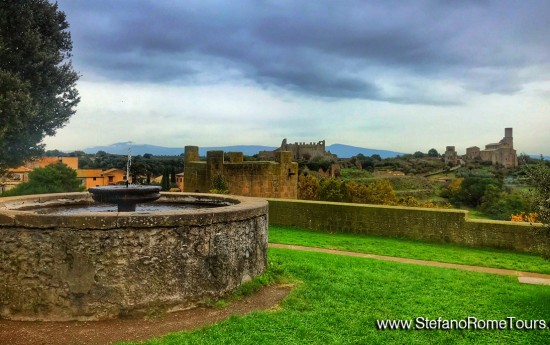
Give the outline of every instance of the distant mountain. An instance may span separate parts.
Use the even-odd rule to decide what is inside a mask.
[[[146,153],[161,156],[178,156],[184,153],[184,148],[172,148],[145,144],[141,145],[132,144],[131,142],[121,142],[105,146],[96,146],[84,149],[84,153],[93,154],[102,151],[113,154],[119,154],[126,155],[128,152],[128,148],[131,148],[132,155],[142,155]],[[404,153],[394,151],[365,148],[341,144],[335,144],[326,146],[326,150],[336,155],[340,158],[350,158],[358,154],[362,154],[365,156],[370,156],[377,154],[384,158],[395,157],[399,155],[404,155]],[[199,147],[199,155],[206,156],[206,152],[212,150],[222,150],[226,152],[242,152],[246,155],[251,156],[263,150],[270,151],[274,150],[278,147],[255,145],[237,145],[235,146],[211,147]],[[540,155],[530,155],[534,158],[540,158]],[[550,160],[550,156],[544,156],[545,160]]]
[[[105,146],[96,146],[88,148],[83,149],[84,152],[90,154],[94,154],[99,151],[103,151],[107,153],[114,154],[120,154],[124,155],[128,154],[128,149],[131,148],[132,155],[142,155],[146,153],[149,153],[153,155],[160,155],[177,156],[183,153],[183,148],[172,148],[150,145],[145,144],[141,145],[132,144],[132,142],[120,142]]]
[[[540,159],[541,157],[540,153],[539,155],[529,155],[529,157],[536,159]],[[550,156],[542,156],[544,160],[549,160],[550,162]]]
[[[399,155],[404,155],[404,153],[392,151],[365,148],[346,145],[340,144],[334,144],[326,147],[326,150],[336,155],[340,158],[350,158],[359,154],[363,154],[365,156],[371,156],[374,154],[378,154],[382,158],[386,158],[395,157]]]
[[[131,148],[132,155],[142,155],[146,153],[149,153],[153,155],[163,156],[177,156],[184,153],[184,148],[172,148],[145,144],[141,145],[132,144],[131,142],[121,142],[106,146],[96,146],[84,149],[83,152],[90,154],[94,154],[99,151],[103,151],[112,154],[120,154],[125,155],[128,153],[128,149]],[[254,145],[239,145],[235,146],[215,147],[199,147],[199,155],[206,156],[206,151],[218,150],[222,150],[226,152],[242,152],[246,155],[252,156],[262,150],[267,150],[269,151],[277,149],[275,147]]]
[[[272,151],[276,149],[276,147],[265,146],[253,145],[239,145],[235,146],[213,147],[199,147],[199,156],[206,156],[207,151],[217,150],[221,150],[225,152],[243,152],[244,155],[251,156],[256,154],[260,151]]]

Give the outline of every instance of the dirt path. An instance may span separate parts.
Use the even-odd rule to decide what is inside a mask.
[[[290,292],[291,286],[270,286],[264,288],[254,295],[233,303],[224,309],[206,308],[197,308],[180,312],[171,313],[162,318],[153,320],[132,319],[89,322],[27,322],[0,320],[0,344],[6,345],[31,344],[57,345],[66,344],[109,344],[120,341],[140,341],[162,336],[170,332],[190,330],[220,322],[232,315],[243,315],[253,311],[260,311],[275,308],[282,299]]]

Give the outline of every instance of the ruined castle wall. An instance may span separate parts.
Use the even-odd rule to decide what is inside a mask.
[[[224,177],[228,184],[230,194],[247,196],[262,197],[286,198],[293,199],[297,199],[297,166],[295,175],[288,176],[288,171],[281,164],[272,162],[246,162],[244,163],[226,163],[224,166]]]
[[[185,175],[184,192],[199,192],[206,193],[213,189],[212,180],[219,174],[228,183],[229,194],[256,197],[297,199],[298,164],[292,161],[291,152],[275,152],[274,155],[277,162],[242,162],[242,154],[234,153],[229,154],[230,162],[223,162],[223,151],[208,151],[207,156],[207,162],[185,162]]]
[[[293,161],[297,161],[306,158],[309,160],[321,157],[333,158],[331,157],[334,156],[326,152],[325,145],[325,141],[323,140],[316,143],[314,142],[307,143],[303,142],[297,142],[292,144],[288,144],[286,139],[283,139],[281,146],[277,150],[273,151],[259,151],[259,158],[265,160],[275,160],[277,156],[276,157],[276,152],[287,151],[291,152]]]
[[[196,161],[194,162],[185,162],[184,173],[184,192],[199,192],[206,193],[213,188],[210,180],[207,175],[207,162],[202,162]]]

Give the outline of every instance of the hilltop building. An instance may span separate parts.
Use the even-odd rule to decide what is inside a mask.
[[[293,144],[288,144],[286,137],[282,142],[280,147],[273,151],[259,151],[258,157],[263,160],[274,160],[278,152],[287,151],[291,152],[292,160],[297,161],[304,160],[309,161],[318,158],[322,158],[332,160],[338,157],[325,149],[325,139],[316,143],[312,142],[308,143],[302,142],[297,142]]]
[[[207,193],[214,188],[213,181],[219,177],[226,182],[228,190],[230,194],[256,197],[297,199],[298,164],[292,161],[292,153],[287,151],[278,151],[274,153],[276,161],[244,161],[243,152],[228,152],[229,162],[224,162],[224,151],[207,151],[207,162],[199,161],[199,150],[197,146],[185,146],[185,161],[183,191],[188,192],[196,192]]]
[[[467,147],[466,153],[462,158],[467,161],[473,161],[475,160],[483,162],[491,162],[492,165],[499,165],[508,168],[514,168],[518,166],[518,162],[516,150],[513,147],[513,128],[505,128],[505,137],[497,143],[492,143],[485,145],[485,149],[481,150],[478,146]],[[454,146],[447,146],[447,150],[445,152],[445,163],[451,162],[455,165],[458,161]]]
[[[466,154],[466,158],[473,160],[474,159],[482,159],[480,160],[490,162],[494,165],[501,165],[507,168],[514,168],[518,166],[518,162],[516,150],[513,147],[513,128],[505,128],[505,137],[497,143],[491,143],[486,145],[484,151],[475,146],[467,148]]]
[[[457,153],[455,149],[455,146],[447,146],[446,149],[444,156],[445,161],[445,165],[446,164],[452,163],[450,164],[455,165],[458,163],[458,158]]]

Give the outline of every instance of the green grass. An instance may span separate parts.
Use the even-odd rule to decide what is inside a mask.
[[[411,240],[352,234],[338,234],[283,227],[269,226],[269,241],[273,243],[290,244],[350,251],[400,257],[469,265],[501,268],[550,274],[550,262],[539,256],[509,251],[483,248],[474,248],[450,244],[442,244],[423,242]]]
[[[515,278],[448,269],[410,265],[319,253],[312,253],[270,248],[269,261],[283,267],[288,275],[302,282],[281,304],[282,309],[277,311],[255,312],[242,317],[232,317],[216,325],[189,332],[172,333],[158,339],[149,340],[147,344],[419,344],[547,344],[550,337],[550,330],[453,330],[449,331],[435,330],[376,330],[376,319],[398,319],[413,320],[418,317],[452,319],[461,320],[471,316],[480,319],[504,320],[509,317],[525,320],[545,320],[550,323],[550,286],[520,285]]]
[[[464,209],[469,211],[468,216],[468,218],[475,219],[487,219],[491,220],[492,218],[484,213],[480,211],[465,207],[461,209]]]

